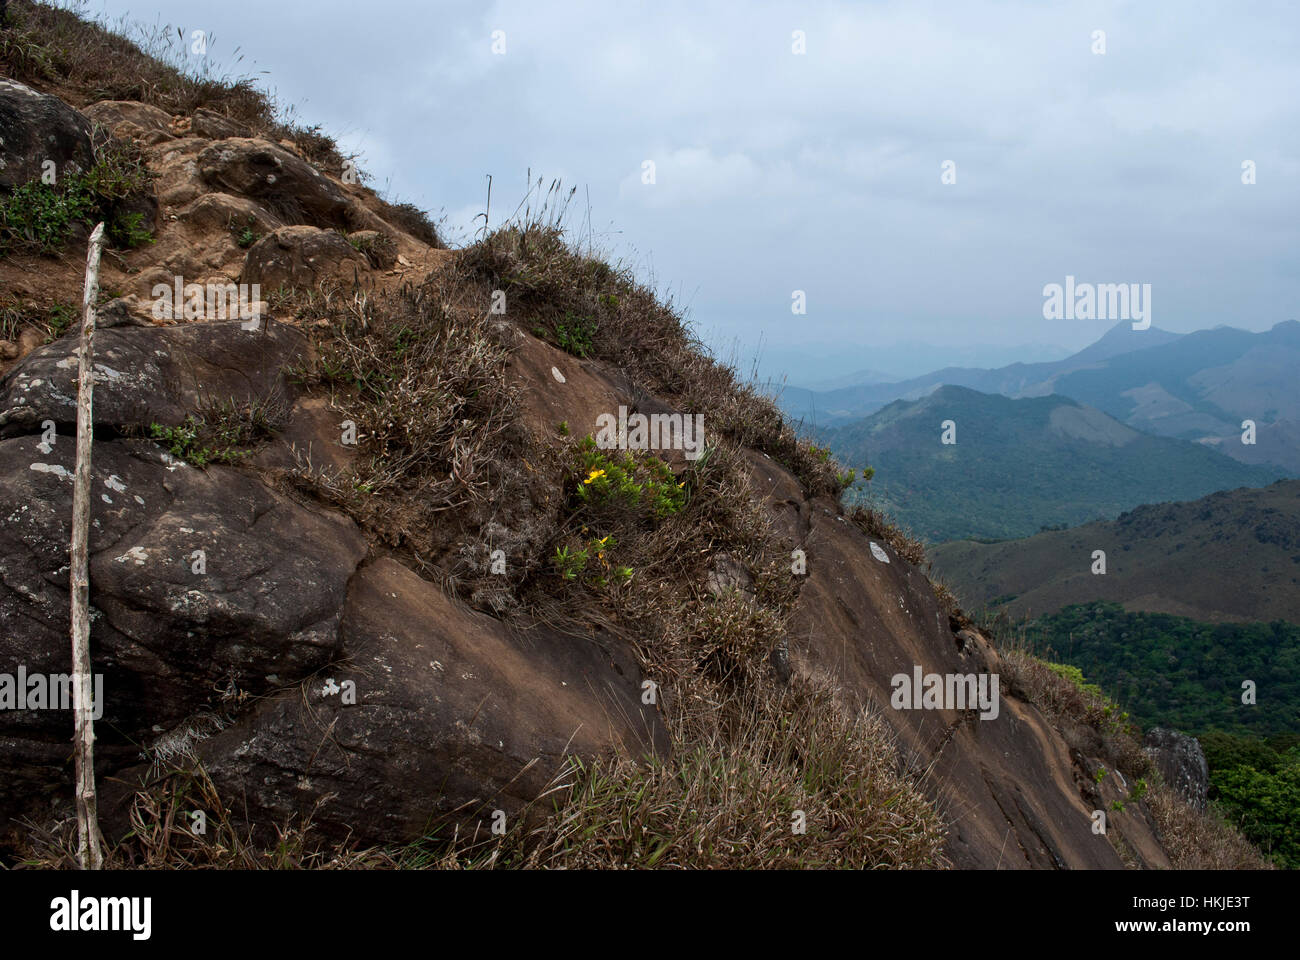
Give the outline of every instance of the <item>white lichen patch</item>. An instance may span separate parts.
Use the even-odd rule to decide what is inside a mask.
[[[142,546],[134,546],[123,555],[115,558],[115,562],[124,563],[130,561],[137,565],[143,565],[148,559],[148,553]]]
[[[31,470],[38,472],[51,474],[59,478],[71,481],[74,475],[61,465],[35,462],[29,465]]]
[[[125,492],[127,487],[117,475],[110,475],[104,482],[108,488],[116,492]]]

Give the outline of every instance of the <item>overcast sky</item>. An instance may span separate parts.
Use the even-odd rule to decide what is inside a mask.
[[[597,242],[679,297],[703,338],[747,369],[759,353],[766,374],[785,369],[796,384],[867,368],[908,375],[956,362],[991,364],[1060,356],[1098,338],[1115,320],[1044,320],[1043,286],[1065,280],[1151,283],[1153,326],[1183,332],[1224,323],[1258,331],[1300,314],[1300,5],[1279,2],[945,3],[518,2],[466,3],[312,0],[89,0],[90,11],[209,32],[211,58],[236,72],[252,70],[308,123],[319,123],[361,156],[376,185],[447,218],[453,236],[469,234],[493,175],[492,221],[511,214],[525,190],[526,171],[578,187],[573,226],[591,219]],[[807,314],[790,312],[795,290],[806,291]],[[1256,184],[1242,184],[1244,161],[1254,162]],[[955,165],[956,183],[940,182],[946,160]],[[795,31],[803,31],[806,53],[793,53]],[[654,162],[655,183],[643,183],[644,162]],[[504,53],[494,53],[494,30],[504,33]],[[1103,30],[1105,54],[1092,52]]]

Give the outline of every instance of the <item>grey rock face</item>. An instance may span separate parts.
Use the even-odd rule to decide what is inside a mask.
[[[210,186],[217,190],[250,198],[260,203],[287,222],[329,227],[349,227],[349,201],[341,189],[303,159],[268,141],[254,138],[230,138],[217,141],[202,151],[197,158],[199,176]]]
[[[1149,731],[1144,738],[1144,749],[1151,757],[1168,784],[1190,804],[1200,811],[1205,809],[1208,792],[1208,766],[1201,746],[1195,738],[1169,729],[1157,727]]]
[[[101,763],[119,764],[161,733],[198,712],[224,709],[231,697],[263,694],[318,669],[340,653],[339,627],[348,581],[365,552],[364,540],[350,521],[293,503],[250,476],[229,468],[198,469],[178,462],[150,442],[121,440],[95,443],[90,546],[93,668],[104,677],[103,717],[97,728]],[[68,570],[74,439],[65,433],[50,444],[39,434],[0,441],[0,673],[57,675],[69,672]],[[67,710],[0,710],[0,737],[20,773],[0,780],[0,822],[24,810],[36,795],[65,783],[71,715]]]
[[[259,240],[249,248],[241,278],[243,283],[258,283],[265,292],[281,287],[312,286],[326,279],[350,280],[369,269],[369,261],[338,232],[304,225],[282,227]]]
[[[288,394],[285,367],[303,360],[307,340],[295,329],[264,319],[260,330],[246,330],[240,321],[203,322],[161,327],[137,327],[125,323],[96,333],[94,419],[97,428],[178,424],[209,402],[275,400]],[[77,337],[69,335],[34,351],[0,382],[0,437],[37,431],[45,420],[53,420],[60,430],[74,431],[76,419]]]
[[[40,178],[46,161],[53,161],[57,176],[88,169],[93,163],[92,126],[87,118],[57,98],[36,91],[17,81],[0,78],[0,187],[11,189],[29,181]]]

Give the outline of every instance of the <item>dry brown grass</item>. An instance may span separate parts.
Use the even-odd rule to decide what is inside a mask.
[[[1215,870],[1276,869],[1273,865],[1234,828],[1219,818],[1211,808],[1205,812],[1198,812],[1182,800],[1171,788],[1157,781],[1148,792],[1145,800],[1155,819],[1160,840],[1175,870]]]
[[[574,760],[553,785],[554,809],[540,822],[499,839],[480,836],[451,841],[429,838],[392,855],[400,867],[473,868],[490,867],[720,869],[925,868],[943,866],[944,826],[931,805],[898,770],[891,734],[880,718],[845,714],[829,690],[796,683],[781,690],[772,688],[729,700],[722,710],[688,703],[669,721],[678,734],[672,760],[642,763],[624,757],[584,764]]]
[[[131,798],[129,835],[106,851],[104,869],[330,869],[393,866],[393,862],[384,852],[372,849],[355,851],[346,842],[324,845],[314,836],[310,818],[275,826],[275,843],[258,842],[235,826],[236,818],[202,769],[186,770],[173,768],[159,773]],[[27,845],[14,865],[16,869],[78,869],[76,818],[70,817],[46,825],[32,825],[27,836]],[[203,833],[195,832],[196,822],[190,815],[195,809],[206,812]]]

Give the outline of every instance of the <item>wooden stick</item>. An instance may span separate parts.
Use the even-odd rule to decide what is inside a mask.
[[[93,670],[90,657],[88,546],[91,493],[91,452],[93,436],[93,344],[99,283],[98,274],[103,242],[104,224],[99,223],[90,236],[86,267],[79,358],[79,374],[72,535],[70,550],[70,575],[73,681],[75,704],[74,748],[78,831],[78,858],[82,869],[101,869],[103,860],[103,841],[98,824],[93,755]]]

